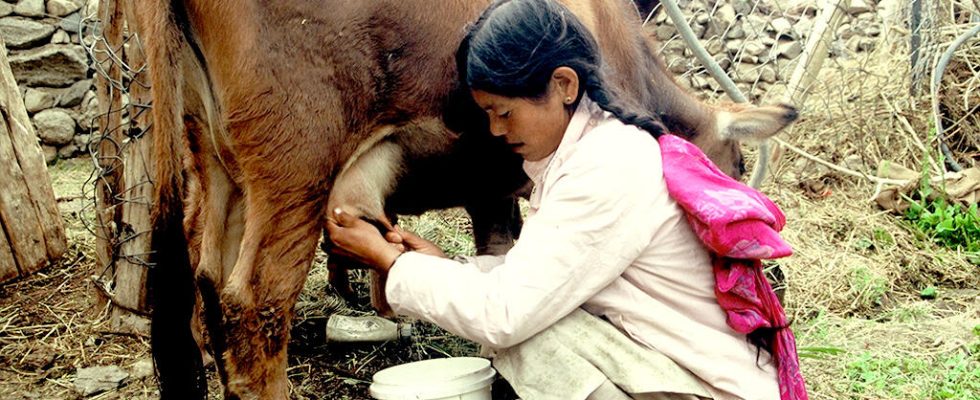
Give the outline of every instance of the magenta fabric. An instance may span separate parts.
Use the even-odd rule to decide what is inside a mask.
[[[794,336],[789,328],[785,313],[763,271],[761,259],[770,259],[792,255],[792,248],[777,233],[785,226],[785,216],[773,202],[760,192],[725,175],[693,144],[674,135],[662,135],[659,139],[662,154],[664,174],[669,193],[685,211],[694,231],[712,253],[716,287],[715,291],[719,304],[726,313],[729,326],[738,332],[747,334],[761,328],[779,328],[769,350],[776,360],[781,400],[803,400],[808,398],[800,368]]]

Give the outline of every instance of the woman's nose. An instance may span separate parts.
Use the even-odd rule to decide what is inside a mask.
[[[492,135],[497,136],[504,136],[507,132],[506,124],[505,124],[497,118],[490,118],[490,131]]]

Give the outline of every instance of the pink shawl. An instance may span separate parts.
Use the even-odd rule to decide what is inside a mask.
[[[688,219],[695,232],[713,254],[713,268],[716,281],[715,290],[718,302],[726,313],[728,325],[738,332],[748,334],[760,328],[778,328],[769,350],[776,363],[781,400],[807,400],[808,396],[800,369],[794,336],[788,327],[785,313],[763,273],[761,260],[790,256],[793,250],[782,239],[778,233],[785,224],[785,217],[778,207],[762,193],[725,175],[694,145],[674,135],[662,135],[659,139],[663,161],[663,169],[669,193],[685,211]]]

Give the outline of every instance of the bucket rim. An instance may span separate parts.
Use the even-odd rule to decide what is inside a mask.
[[[496,374],[489,360],[478,357],[452,357],[445,358],[425,360],[402,364],[387,368],[376,373],[369,388],[369,394],[374,398],[380,400],[421,399],[438,399],[471,393],[490,386]],[[472,369],[463,371],[455,375],[433,377],[443,380],[424,379],[407,382],[399,382],[396,377],[399,372],[417,368],[444,368],[454,363],[469,362]]]

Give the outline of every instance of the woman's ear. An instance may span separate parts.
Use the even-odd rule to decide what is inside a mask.
[[[572,68],[565,66],[556,68],[553,72],[551,83],[564,104],[569,107],[578,100],[577,97],[579,89],[579,78],[576,72]]]

